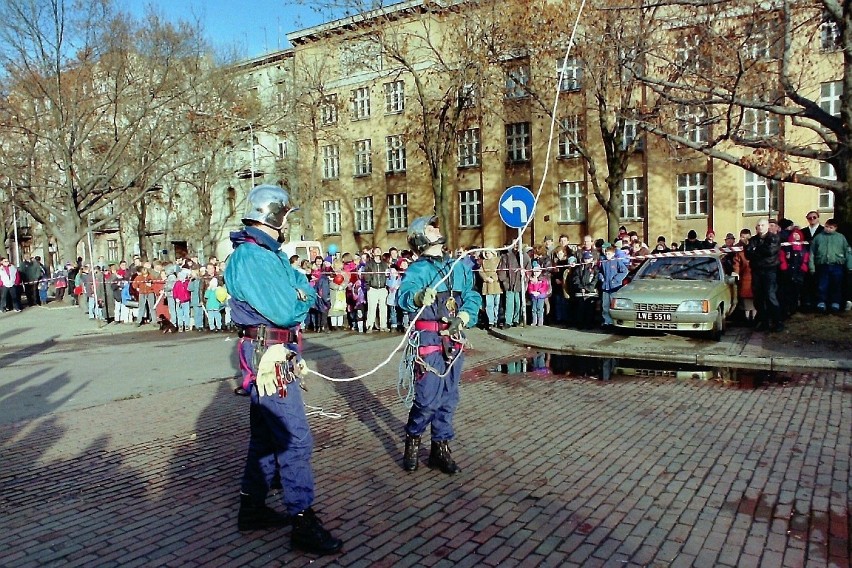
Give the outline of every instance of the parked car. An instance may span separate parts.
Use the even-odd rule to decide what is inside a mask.
[[[736,276],[725,275],[721,260],[724,254],[710,251],[698,255],[682,256],[652,256],[639,268],[631,282],[614,294],[611,299],[611,315],[616,327],[624,329],[647,329],[667,331],[695,331],[704,332],[713,340],[720,340],[725,329],[727,317],[732,314],[737,304]]]

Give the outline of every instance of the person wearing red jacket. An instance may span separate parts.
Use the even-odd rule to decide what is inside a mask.
[[[782,313],[785,317],[789,317],[799,309],[804,281],[808,271],[809,252],[807,247],[804,243],[804,236],[802,231],[797,227],[791,231],[787,241],[789,246],[782,246],[779,252],[780,264],[780,284],[779,288]]]

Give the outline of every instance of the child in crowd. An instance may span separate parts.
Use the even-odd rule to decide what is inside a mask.
[[[216,277],[212,277],[204,295],[205,305],[210,331],[219,332],[222,328],[222,322],[221,311],[222,305],[217,296],[218,280]]]
[[[359,332],[365,332],[365,323],[364,321],[366,309],[366,299],[360,277],[357,272],[353,272],[346,290],[347,300],[347,308],[349,319],[350,329]]]
[[[601,264],[599,276],[601,283],[601,290],[602,294],[601,303],[601,307],[603,323],[604,328],[609,328],[614,324],[610,314],[610,305],[611,295],[616,292],[621,288],[628,273],[629,265],[629,260],[626,252],[611,246],[604,250],[605,258],[601,260]]]
[[[189,289],[189,271],[181,268],[177,274],[177,280],[174,285],[173,290],[173,296],[175,300],[175,306],[178,331],[183,333],[190,328],[190,322],[189,315],[191,296]]]
[[[343,329],[343,321],[347,311],[346,281],[349,279],[348,273],[336,272],[329,282],[329,294],[331,302],[331,306],[328,314],[330,326],[330,329]],[[340,263],[341,268],[343,263]]]
[[[542,269],[534,261],[531,278],[527,286],[527,291],[531,300],[532,326],[540,326],[544,325],[545,302],[550,293],[550,287],[547,279],[542,279]]]

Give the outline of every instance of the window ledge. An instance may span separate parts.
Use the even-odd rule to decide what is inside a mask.
[[[708,215],[705,213],[700,214],[680,215],[676,215],[675,220],[687,220],[702,219],[706,219]]]
[[[362,178],[367,178],[371,177],[372,173],[373,172],[369,172],[370,173],[357,174],[355,174],[354,173],[353,178],[357,179]]]

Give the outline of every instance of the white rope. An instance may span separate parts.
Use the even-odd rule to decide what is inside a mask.
[[[534,219],[534,214],[548,174],[556,124],[556,115],[559,101],[560,89],[565,71],[574,43],[576,33],[586,0],[582,0],[581,4],[578,10],[557,80],[555,86],[555,93],[550,125],[544,169],[542,173],[540,184],[534,196],[534,201],[532,209],[525,224],[520,228],[517,238],[506,246],[493,248],[484,247],[468,250],[466,254],[473,254],[487,251],[496,252],[510,250],[516,246],[521,246],[523,236]],[[421,315],[425,307],[421,307],[411,320],[403,338],[384,360],[368,371],[352,377],[344,378],[334,378],[312,369],[308,368],[307,372],[332,382],[350,382],[370,376],[388,364],[396,353],[405,347],[408,342],[408,335]],[[436,289],[450,277],[455,267],[465,257],[457,257],[451,265],[449,271],[436,283],[432,287]]]

